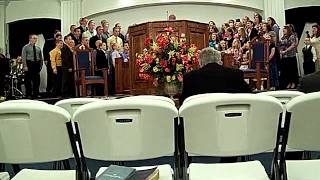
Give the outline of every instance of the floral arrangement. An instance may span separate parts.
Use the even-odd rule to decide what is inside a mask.
[[[183,74],[187,72],[191,71],[198,66],[199,62],[198,58],[199,52],[196,46],[192,43],[189,47],[186,43],[186,39],[185,34],[181,34],[180,38],[175,36],[173,33],[174,31],[172,27],[168,27],[163,30],[166,32],[158,34],[155,38],[147,38],[144,43],[145,47],[143,53],[136,55],[136,63],[139,68],[139,77],[146,80],[152,80],[154,86],[158,86],[165,83],[173,83],[177,85],[181,85],[183,78]]]

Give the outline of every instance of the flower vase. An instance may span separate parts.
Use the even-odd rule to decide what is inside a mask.
[[[164,90],[165,94],[169,95],[172,100],[174,100],[174,95],[178,94],[178,88],[176,84],[174,83],[165,83],[164,86]]]

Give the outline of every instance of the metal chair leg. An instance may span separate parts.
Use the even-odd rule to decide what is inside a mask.
[[[20,166],[18,165],[20,164],[12,164],[12,168],[14,173],[15,174],[19,173],[21,170]]]

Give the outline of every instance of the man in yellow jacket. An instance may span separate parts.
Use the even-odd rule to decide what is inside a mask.
[[[55,43],[55,48],[49,52],[50,56],[51,65],[53,72],[54,76],[54,80],[53,95],[57,96],[61,96],[62,80],[62,65],[61,54],[61,50],[63,46],[63,41],[61,40],[57,40]]]

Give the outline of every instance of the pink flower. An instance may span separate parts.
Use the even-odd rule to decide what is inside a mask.
[[[164,29],[166,31],[164,32],[169,32],[170,33],[174,32],[173,28],[172,27],[168,27]]]
[[[159,83],[158,84],[158,79],[156,77],[153,82],[153,85],[157,87]]]
[[[171,70],[169,68],[165,68],[165,72],[169,73]]]

